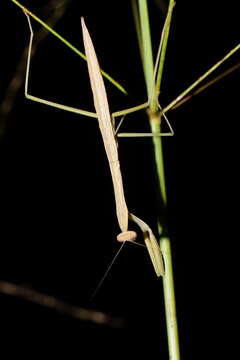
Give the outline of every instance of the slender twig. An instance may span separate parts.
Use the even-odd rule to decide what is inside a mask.
[[[161,85],[162,78],[165,60],[168,41],[173,11],[175,5],[175,1],[174,0],[170,0],[166,19],[164,27],[165,27],[165,31],[163,33],[163,39],[161,49],[161,54],[160,56],[158,69],[155,87],[155,96],[159,96]],[[154,104],[151,105],[154,106]]]
[[[5,281],[0,281],[0,293],[10,296],[13,296],[39,305],[44,306],[58,312],[76,319],[84,321],[89,321],[101,325],[106,325],[112,327],[123,327],[125,322],[122,318],[113,317],[101,312],[79,307],[70,304],[56,298],[56,297],[44,294],[35,290],[30,289],[24,286],[19,285],[15,284]]]
[[[197,95],[211,86],[217,82],[221,80],[232,73],[240,68],[240,62],[238,63],[222,73],[213,79],[202,86],[191,93],[187,96],[186,96],[180,101],[176,103],[177,104],[173,106],[171,110],[173,110],[184,104],[191,99],[196,95]]]
[[[138,6],[136,0],[131,0],[132,9],[134,22],[135,24],[135,29],[136,31],[138,44],[141,58],[143,65],[143,48],[142,44],[143,44],[142,40],[141,27],[140,29],[139,13]],[[143,66],[143,70],[144,72],[144,68]]]
[[[240,44],[238,44],[232,49],[222,58],[217,62],[209,69],[202,75],[193,83],[178,96],[165,107],[161,110],[161,113],[165,113],[171,109],[179,102],[189,93],[198,85],[204,80],[214,71],[227,60],[238,51],[240,50]]]
[[[56,37],[67,46],[75,53],[83,59],[86,60],[86,59],[85,55],[74,46],[68,41],[44,22],[38,17],[16,0],[9,0],[14,3],[30,16],[36,21],[39,23],[46,29]],[[102,75],[116,87],[123,93],[126,95],[128,94],[125,88],[115,80],[108,74],[105,71],[101,70]]]

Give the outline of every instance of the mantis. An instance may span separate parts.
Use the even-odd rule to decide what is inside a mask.
[[[147,102],[141,105],[128,109],[116,112],[111,115],[108,106],[105,88],[100,74],[100,70],[92,42],[83,20],[82,25],[85,49],[86,52],[90,79],[96,111],[95,113],[52,102],[29,94],[28,90],[31,50],[33,38],[33,32],[29,16],[30,12],[25,9],[25,14],[27,15],[30,31],[30,39],[26,73],[25,90],[25,95],[28,99],[64,110],[98,119],[101,132],[105,148],[109,163],[113,183],[116,206],[116,210],[118,221],[121,231],[117,238],[120,241],[134,241],[136,237],[136,233],[128,230],[128,221],[129,219],[137,224],[143,232],[144,240],[157,276],[164,275],[164,269],[162,255],[156,239],[150,227],[142,220],[128,211],[124,195],[120,166],[118,158],[117,147],[112,126],[112,122],[116,117],[143,109],[148,107],[154,96],[154,86],[157,66],[159,60],[164,30],[163,31],[156,62],[153,80],[153,89]],[[238,45],[224,57],[172,102],[162,110],[159,104],[160,112],[167,123],[170,131],[166,133],[136,134],[128,134],[128,136],[169,136],[173,135],[173,130],[165,115],[166,110],[167,111],[180,101],[197,85],[202,81],[224,61],[240,48]],[[169,10],[165,23],[166,24],[171,13],[172,9]],[[121,134],[124,136],[127,134]]]
[[[83,110],[52,102],[29,94],[28,89],[30,66],[31,50],[33,38],[33,31],[28,13],[25,10],[30,30],[30,39],[27,64],[25,87],[25,95],[28,99],[51,106],[76,113],[97,118],[109,164],[113,184],[116,207],[116,212],[119,225],[121,232],[117,237],[118,242],[134,241],[138,235],[134,231],[128,230],[128,219],[136,223],[142,231],[145,244],[151,259],[157,277],[164,276],[164,264],[161,251],[153,232],[149,226],[142,220],[135,215],[129,212],[127,206],[125,199],[117,147],[112,121],[112,117],[122,115],[123,112],[116,113],[111,116],[104,84],[97,58],[92,41],[83,18],[81,18],[84,45],[87,59],[88,69],[96,114]],[[135,108],[131,108],[129,112],[137,110]],[[146,108],[146,103],[142,105]]]
[[[136,216],[128,212],[127,206],[125,200],[119,161],[118,159],[117,146],[114,136],[106,92],[93,44],[83,18],[81,18],[84,44],[87,60],[89,74],[96,112],[98,116],[98,120],[111,172],[114,190],[116,205],[116,211],[120,229],[123,231],[117,236],[118,241],[132,241],[137,237],[134,231],[128,231],[128,219],[129,219],[136,223],[141,229],[144,235],[144,240],[157,276],[164,275],[164,267],[161,252],[156,239],[150,227],[143,221]]]

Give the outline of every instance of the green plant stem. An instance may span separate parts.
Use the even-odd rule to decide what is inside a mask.
[[[179,360],[180,356],[178,330],[176,311],[174,284],[170,240],[168,236],[167,223],[167,219],[163,219],[162,223],[159,222],[160,246],[163,254],[165,265],[165,275],[163,278],[163,284],[165,308],[165,312],[167,328],[169,359],[174,360]],[[151,41],[148,17],[147,0],[139,0],[139,11],[143,44],[143,54],[147,59],[144,66],[148,65],[152,69],[148,69],[149,75],[145,74],[145,80],[147,84],[147,88],[151,92],[154,71],[154,67],[152,58],[151,45]],[[161,137],[153,137],[154,152],[155,158],[157,178],[158,178],[161,206],[164,210],[167,205],[167,199],[165,182],[163,153]],[[160,131],[161,120],[160,115],[153,101],[151,101],[151,105],[148,111],[148,114],[152,133],[159,133]],[[167,45],[168,34],[170,25],[170,21],[169,19],[168,30],[164,40],[164,52],[161,56],[161,68],[158,72],[159,82],[159,87],[161,81],[163,66],[164,64],[165,52]],[[174,5],[174,1],[170,0],[170,13]],[[142,9],[143,15],[140,10],[140,9]],[[145,41],[148,43],[144,45]],[[147,35],[145,39],[145,34]]]
[[[176,109],[177,108],[188,101],[193,97],[197,95],[211,86],[217,82],[221,80],[232,73],[240,68],[240,62],[238,62],[238,63],[222,73],[204,85],[197,89],[193,92],[186,96],[180,101],[175,104],[171,109],[172,110]]]
[[[30,11],[26,8],[20,3],[16,0],[9,0],[11,1],[16,5],[19,7],[36,21],[40,24],[51,33],[67,46],[75,53],[79,56],[86,61],[86,56],[68,41],[64,38],[58,33],[49,26],[43,21]],[[128,94],[125,88],[115,80],[108,74],[105,71],[101,70],[102,75],[116,87],[123,93],[126,95]]]
[[[150,29],[148,11],[147,5],[147,1],[145,0],[139,0],[138,2],[139,12],[139,16],[141,32],[142,45],[143,55],[142,59],[146,86],[147,88],[148,99],[150,98],[152,90],[152,84],[154,77],[153,57],[152,52],[152,47]]]
[[[165,275],[163,279],[164,294],[165,310],[167,318],[167,333],[168,339],[169,359],[174,360],[180,360],[180,352],[178,330],[178,326],[176,312],[176,310],[174,284],[173,266],[172,261],[170,237],[162,237],[160,241],[160,246],[165,262]]]
[[[159,221],[158,226],[160,237],[160,247],[163,255],[165,267],[165,275],[163,279],[164,300],[168,343],[169,359],[174,360],[180,360],[180,352],[179,343],[178,326],[176,312],[176,305],[174,285],[173,266],[172,262],[171,247],[171,243],[170,238],[164,234],[168,234],[168,230],[166,229],[164,224],[167,222],[166,218],[163,225]],[[155,160],[158,179],[161,193],[160,196],[162,200],[164,207],[168,206],[167,205],[167,198],[165,180],[164,171],[164,167],[162,143],[161,137],[154,137],[153,139]],[[159,117],[156,113],[155,117],[152,116],[150,123],[152,132],[159,133],[161,129],[160,128],[160,124]]]
[[[168,11],[166,19],[164,35],[163,34],[163,39],[161,53],[159,61],[158,71],[156,80],[155,89],[155,96],[158,97],[160,92],[162,78],[164,65],[166,53],[167,46],[170,29],[171,22],[173,11],[174,5],[175,7],[175,2],[174,0],[170,0],[169,3]]]
[[[240,44],[238,44],[221,59],[216,63],[208,70],[193,83],[186,89],[176,98],[165,107],[162,109],[161,113],[165,113],[169,110],[171,109],[179,102],[190,92],[206,78],[214,71],[224,62],[240,49]]]
[[[131,0],[132,9],[135,26],[135,27],[137,38],[140,54],[142,63],[143,65],[143,52],[142,43],[143,45],[142,38],[141,29],[139,19],[139,15],[138,6],[136,0]],[[144,67],[143,70],[144,72]]]
[[[153,140],[155,158],[156,168],[158,178],[160,187],[160,196],[164,206],[165,208],[167,205],[167,198],[165,181],[164,164],[163,156],[162,141],[161,137],[154,136],[152,140]],[[158,133],[161,131],[160,126],[160,119],[158,114],[157,113],[155,114],[151,113],[150,116],[151,133]],[[163,232],[161,231],[160,235]]]

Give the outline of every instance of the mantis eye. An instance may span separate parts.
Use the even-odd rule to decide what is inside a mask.
[[[121,233],[117,236],[117,240],[120,242],[131,241],[135,241],[137,237],[137,233],[134,231],[126,231]]]

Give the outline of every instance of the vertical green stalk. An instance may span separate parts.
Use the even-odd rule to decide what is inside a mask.
[[[140,0],[138,1],[139,9],[140,25],[141,33],[143,57],[142,56],[145,81],[147,88],[148,99],[151,95],[152,85],[154,74],[153,59],[152,50],[152,46],[150,30],[149,19],[148,14],[147,1],[145,0]]]
[[[161,137],[153,137],[154,153],[155,156],[156,170],[159,186],[159,201],[161,201],[161,208],[163,208],[163,214],[160,215],[161,223],[159,222],[160,245],[163,255],[165,263],[165,275],[163,278],[163,284],[165,308],[168,341],[169,359],[174,360],[179,360],[180,356],[178,330],[176,311],[174,284],[172,261],[170,239],[168,236],[166,213],[167,199],[165,182],[162,143]],[[151,94],[154,71],[149,21],[147,4],[147,0],[138,0],[139,16],[141,27],[141,33],[143,53],[144,58],[143,63],[145,79],[147,86],[149,99]],[[172,11],[174,5],[174,1],[170,0],[169,3],[168,21],[167,28],[164,35],[162,52],[159,64],[157,86],[160,88],[165,55]],[[156,98],[155,101],[151,101],[151,104],[148,113],[152,133],[160,133],[161,121],[159,110],[156,109]]]
[[[167,330],[169,359],[174,360],[180,360],[179,338],[178,333],[178,327],[176,313],[176,306],[174,286],[174,281],[170,239],[168,235],[167,222],[166,218],[163,223],[158,223],[160,238],[160,247],[163,255],[165,266],[165,275],[163,278],[163,285],[164,295],[165,311]],[[154,151],[157,174],[160,190],[160,198],[165,208],[167,205],[167,199],[165,182],[163,154],[161,137],[153,137]],[[160,132],[160,123],[158,115],[150,114],[150,123],[152,132]]]

